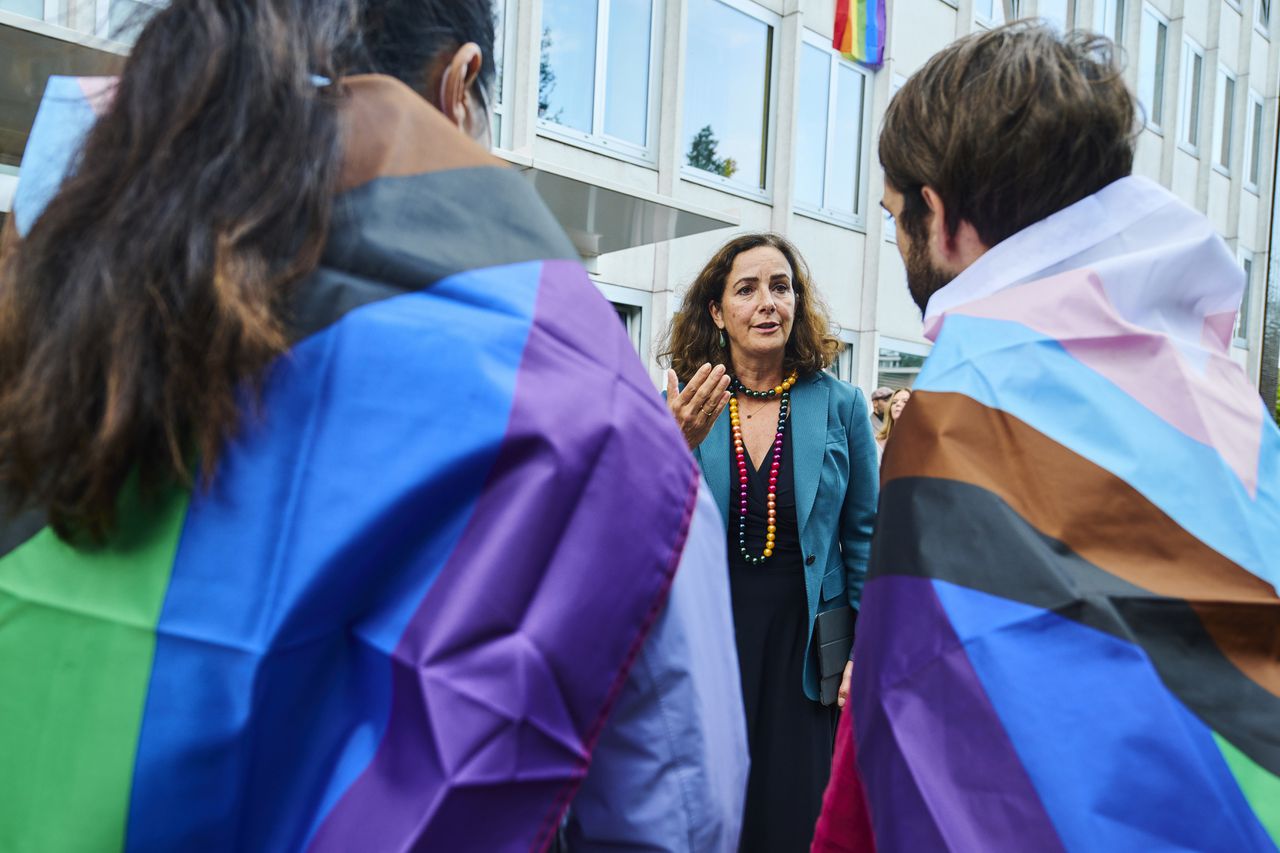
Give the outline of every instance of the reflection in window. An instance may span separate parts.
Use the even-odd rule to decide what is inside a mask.
[[[0,10],[13,13],[31,18],[44,19],[44,0],[0,0]]]
[[[538,114],[545,124],[570,129],[596,143],[639,156],[648,157],[650,95],[652,71],[654,0],[548,0],[544,1],[538,93]],[[596,51],[603,38],[603,51]]]
[[[894,388],[911,388],[925,361],[925,356],[902,352],[892,349],[880,348],[878,358],[878,373],[876,385]]]
[[[1144,9],[1140,36],[1139,72],[1138,95],[1149,125],[1158,128],[1163,125],[1163,96],[1164,92],[1168,27],[1167,22],[1157,16],[1149,9]]]
[[[543,24],[538,99],[538,114],[540,118],[586,132],[591,130],[594,99],[596,42],[596,7],[568,0],[548,0],[543,7]]]
[[[1004,23],[1004,12],[1002,0],[975,0],[974,7],[975,15],[978,21],[989,26],[995,26]]]
[[[801,100],[798,107],[797,204],[801,208],[851,219],[860,213],[863,114],[866,79],[862,72],[830,50],[818,48],[806,41],[802,46],[800,77]]]
[[[1248,158],[1245,173],[1246,183],[1256,188],[1260,180],[1260,171],[1262,147],[1262,135],[1264,116],[1264,107],[1262,99],[1256,93],[1250,92],[1250,110],[1248,116],[1249,128],[1246,140]]]
[[[694,169],[724,178],[744,188],[759,191],[766,189],[767,144],[774,27],[719,0],[690,0],[684,127],[686,165]]]
[[[1255,22],[1264,32],[1269,30],[1270,12],[1272,3],[1271,0],[1255,0]]]
[[[1119,45],[1123,44],[1124,34],[1125,4],[1124,0],[1095,0],[1094,7],[1094,18],[1093,27],[1095,31],[1106,36]]]
[[[1183,118],[1181,140],[1193,149],[1198,148],[1199,143],[1200,115],[1202,99],[1204,58],[1200,47],[1187,40],[1184,44],[1182,86],[1182,114]]]
[[[1040,0],[1038,7],[1038,15],[1062,32],[1065,32],[1071,28],[1069,17],[1068,0]]]
[[[1231,165],[1231,149],[1233,142],[1234,107],[1236,79],[1221,68],[1218,77],[1217,95],[1215,108],[1216,114],[1215,123],[1217,138],[1214,148],[1216,152],[1215,159],[1216,164],[1229,170]]]
[[[1235,326],[1233,337],[1239,345],[1245,345],[1249,332],[1249,307],[1253,276],[1254,260],[1252,254],[1242,254],[1240,260],[1245,273],[1244,291]]]

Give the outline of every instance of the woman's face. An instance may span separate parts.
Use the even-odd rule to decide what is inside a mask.
[[[759,246],[737,255],[728,274],[719,305],[713,302],[708,306],[713,320],[725,334],[733,354],[738,356],[775,357],[781,362],[791,332],[796,306],[796,295],[793,289],[793,272],[784,255],[773,246]]]
[[[894,421],[898,420],[901,414],[910,398],[910,391],[906,389],[901,389],[894,393],[890,400],[889,408],[891,417]]]

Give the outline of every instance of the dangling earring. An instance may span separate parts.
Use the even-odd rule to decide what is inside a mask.
[[[722,329],[719,334],[719,345],[722,349],[726,347],[726,338]]]

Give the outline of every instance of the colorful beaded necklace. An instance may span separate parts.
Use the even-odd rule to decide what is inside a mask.
[[[777,483],[783,444],[783,436],[789,412],[789,390],[796,383],[797,376],[794,371],[783,383],[766,391],[756,391],[745,387],[736,377],[732,378],[729,389],[733,395],[729,402],[731,430],[739,477],[740,512],[739,517],[739,548],[742,555],[749,564],[760,564],[772,556],[776,538],[777,525],[776,506]],[[767,516],[766,539],[762,555],[757,557],[748,553],[746,545],[746,519],[748,508],[748,472],[737,397],[740,393],[750,397],[766,399],[781,395],[778,424],[773,446],[767,500]]]

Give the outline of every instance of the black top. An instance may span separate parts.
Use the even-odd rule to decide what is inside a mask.
[[[730,468],[730,487],[728,528],[729,562],[733,568],[789,568],[793,565],[799,571],[803,572],[803,557],[799,540],[794,487],[792,452],[793,436],[790,422],[784,434],[775,502],[777,515],[775,547],[772,555],[763,565],[753,566],[744,559],[738,546],[740,502],[737,461],[732,442],[729,442]],[[773,454],[771,444],[758,468],[746,451],[748,473],[747,550],[753,557],[762,554],[766,536],[768,482]]]

